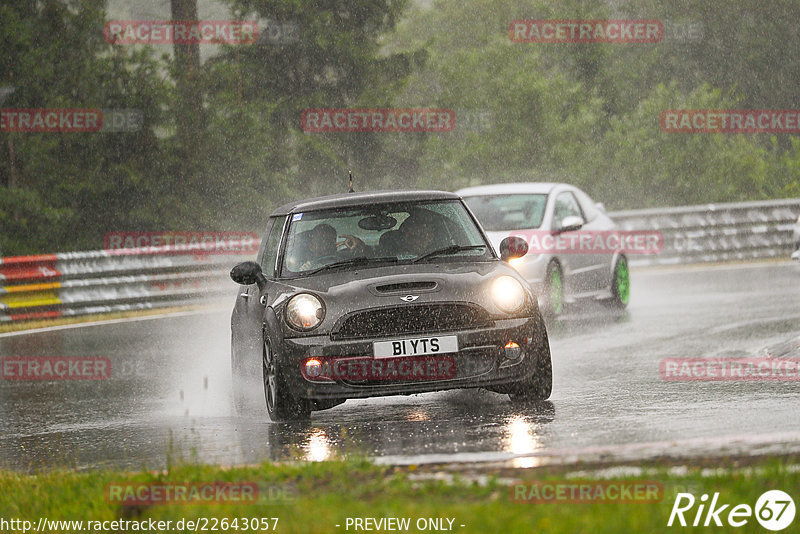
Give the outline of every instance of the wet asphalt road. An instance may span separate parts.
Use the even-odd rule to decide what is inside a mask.
[[[229,405],[229,310],[0,337],[0,356],[106,356],[112,363],[109,380],[42,382],[0,380],[0,465],[15,468],[116,466],[158,468],[175,459],[231,464],[286,459],[324,460],[349,455],[366,455],[389,463],[496,461],[522,467],[555,461],[606,459],[637,460],[661,456],[800,451],[800,382],[666,382],[658,374],[661,358],[759,355],[767,347],[781,346],[785,356],[800,356],[800,265],[779,263],[634,271],[632,300],[627,313],[614,315],[598,304],[570,310],[565,318],[549,325],[554,367],[554,391],[550,401],[529,408],[510,405],[507,396],[476,390],[350,401],[329,411],[313,412],[311,422],[298,425],[271,424],[264,412],[235,417]]]

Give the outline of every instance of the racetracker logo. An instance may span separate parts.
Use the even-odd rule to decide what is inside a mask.
[[[659,367],[661,378],[668,381],[800,381],[800,358],[757,358],[716,358],[712,359],[694,358],[670,358],[661,360]]]
[[[114,20],[106,23],[103,29],[104,37],[107,43],[119,45],[176,44],[225,44],[232,45],[253,44],[258,40],[259,30],[256,21],[197,20],[193,21],[150,20]]]
[[[611,254],[617,252],[628,254],[658,254],[662,252],[664,243],[663,235],[657,231],[588,231],[584,230],[559,232],[543,230],[519,231],[510,234],[522,238],[528,242],[528,254]]]
[[[41,109],[34,108],[30,109],[6,109],[0,110],[0,131],[7,132],[42,133],[97,132],[105,133],[122,132],[132,132],[141,130],[143,123],[143,115],[141,111],[133,109]]]
[[[301,127],[304,132],[311,133],[338,132],[449,132],[455,128],[455,114],[452,110],[419,108],[420,109],[306,109],[301,114]]]
[[[698,109],[685,109],[681,110],[666,110],[661,113],[660,120],[660,128],[667,133],[758,133],[795,134],[800,133],[800,110],[785,110],[763,109],[742,110]]]
[[[347,380],[360,381],[414,381],[445,380],[454,378],[456,374],[456,366],[454,358],[450,356],[422,356],[379,359],[375,359],[364,357],[344,358],[322,357],[307,358],[301,365],[301,373],[306,380],[313,381]]]
[[[106,357],[5,357],[0,360],[1,375],[4,380],[17,381],[48,381],[71,380],[107,380],[111,374],[111,360]]]
[[[106,503],[129,506],[136,505],[169,505],[214,503],[237,504],[252,504],[258,500],[259,490],[257,483],[253,482],[234,483],[230,482],[212,482],[206,483],[190,482],[154,482],[148,483],[123,482],[108,484],[105,489]]]
[[[223,254],[257,253],[258,239],[257,234],[250,232],[111,232],[104,235],[104,249],[108,251],[118,251],[133,250],[144,253]]]
[[[661,502],[664,495],[663,485],[659,482],[642,480],[616,481],[594,481],[569,480],[565,481],[537,481],[529,483],[516,483],[511,486],[511,499],[516,502],[542,503],[563,502],[578,502],[583,503],[602,502],[649,503]]]
[[[664,38],[664,25],[658,20],[592,19],[574,19],[566,20],[544,19],[534,20],[514,20],[509,25],[509,34],[511,41],[519,43],[658,43]]]

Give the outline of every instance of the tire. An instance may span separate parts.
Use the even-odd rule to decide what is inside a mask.
[[[514,384],[511,388],[509,395],[511,402],[516,403],[527,403],[549,399],[552,392],[552,362],[551,355],[547,333],[542,324],[542,341],[536,353],[536,360],[534,372],[530,377]]]
[[[616,260],[612,274],[611,287],[612,297],[607,301],[613,308],[621,310],[626,308],[628,304],[630,296],[630,278],[627,260],[625,256],[621,255]]]
[[[544,287],[544,292],[543,313],[549,317],[557,317],[562,314],[564,305],[564,290],[563,273],[558,263],[552,261],[547,268]]]
[[[284,422],[305,420],[310,417],[312,402],[303,399],[299,399],[293,396],[283,376],[279,371],[275,357],[268,342],[265,338],[262,361],[264,391],[268,415],[273,422]]]

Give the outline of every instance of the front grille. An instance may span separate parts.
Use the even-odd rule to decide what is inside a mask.
[[[352,313],[345,317],[338,327],[334,328],[332,335],[333,340],[382,337],[411,334],[420,334],[476,328],[490,326],[492,322],[487,312],[478,306],[466,304],[444,303],[440,304],[423,304],[366,310]]]

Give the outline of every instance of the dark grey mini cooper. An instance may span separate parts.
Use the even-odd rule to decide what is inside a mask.
[[[256,262],[245,262],[232,269],[231,278],[240,285],[231,321],[234,402],[239,410],[253,403],[256,389],[273,422],[307,418],[312,410],[328,409],[350,398],[410,394],[458,388],[480,387],[509,395],[512,401],[523,402],[549,398],[551,392],[552,376],[549,342],[543,321],[530,287],[506,261],[526,254],[526,241],[512,236],[501,242],[499,259],[476,220],[457,194],[433,191],[351,193],[301,201],[277,208],[270,217]]]

